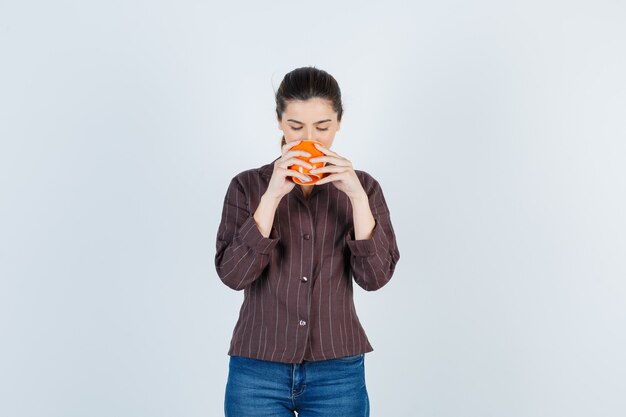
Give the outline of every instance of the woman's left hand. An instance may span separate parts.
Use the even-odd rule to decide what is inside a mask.
[[[351,199],[359,198],[367,195],[352,166],[351,161],[347,159],[319,144],[315,144],[316,148],[324,153],[324,156],[315,157],[310,159],[310,162],[326,162],[325,166],[317,169],[311,170],[311,174],[329,174],[315,183],[315,185],[320,185],[331,181],[335,187],[346,194]]]

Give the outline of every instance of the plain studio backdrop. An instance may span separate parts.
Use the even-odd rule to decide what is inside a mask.
[[[619,1],[431,1],[339,2],[75,1],[1,1],[0,8],[0,414],[4,417],[220,417],[228,368],[227,349],[244,294],[222,285],[214,269],[215,239],[228,182],[237,172],[269,163],[281,153],[273,97],[285,72],[311,64],[336,76],[343,93],[345,116],[332,148],[378,179],[386,195],[402,256],[390,284],[372,293],[355,286],[355,304],[375,351],[366,355],[366,374],[373,416],[458,417],[614,417],[626,415],[626,82],[626,5]]]

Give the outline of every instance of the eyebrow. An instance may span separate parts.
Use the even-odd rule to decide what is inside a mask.
[[[312,123],[314,124],[318,124],[326,122],[329,122],[333,120],[331,119],[326,119],[316,122]],[[293,119],[287,119],[287,121],[295,122],[296,123],[300,124],[304,124],[303,122]]]

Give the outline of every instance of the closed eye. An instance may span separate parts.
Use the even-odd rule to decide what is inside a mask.
[[[291,127],[292,130],[297,131],[302,129],[302,127],[294,128],[296,127]],[[316,128],[320,131],[326,131],[329,129],[327,128]]]

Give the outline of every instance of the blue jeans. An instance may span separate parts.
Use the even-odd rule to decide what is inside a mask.
[[[299,364],[282,363],[237,356],[230,356],[228,380],[226,386],[224,407],[225,417],[293,417],[296,410],[299,417],[369,417],[369,399],[365,383],[364,354],[356,355],[321,361],[305,361]]]

